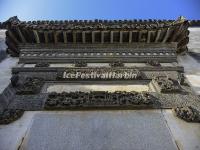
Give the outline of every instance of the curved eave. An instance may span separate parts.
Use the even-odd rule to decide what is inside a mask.
[[[67,47],[67,43],[87,44],[104,43],[108,43],[112,44],[119,43],[135,43],[139,42],[152,43],[160,43],[177,42],[178,47],[177,48],[177,53],[187,50],[187,44],[189,40],[189,33],[188,29],[189,25],[189,22],[185,20],[169,21],[139,21],[126,21],[128,20],[120,21],[122,20],[114,21],[88,21],[39,21],[25,22],[19,21],[16,17],[11,19],[4,23],[7,29],[6,36],[6,42],[8,46],[8,52],[13,56],[18,56],[19,52],[18,45],[22,43],[25,44],[35,43],[40,44],[40,43],[44,44],[55,43],[53,44],[64,43]]]

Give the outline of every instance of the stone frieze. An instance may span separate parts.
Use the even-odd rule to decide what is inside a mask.
[[[151,94],[144,92],[140,93],[136,92],[125,92],[121,91],[117,92],[95,91],[87,92],[82,92],[76,91],[78,92],[69,92],[57,93],[53,92],[49,94],[47,99],[45,103],[45,108],[48,109],[56,109],[85,108],[92,108],[101,107],[99,108],[114,107],[125,107],[144,106],[152,106],[155,102],[155,96],[154,98]]]
[[[16,94],[21,95],[31,94],[35,94],[39,93],[44,83],[44,80],[41,78],[35,78],[37,77],[33,78],[27,77],[23,83],[18,85],[16,88]]]
[[[161,93],[178,92],[181,92],[181,87],[178,81],[174,79],[170,78],[166,76],[158,76],[156,77],[152,80],[153,83],[156,87]]]

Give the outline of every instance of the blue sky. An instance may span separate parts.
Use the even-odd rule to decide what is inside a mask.
[[[157,19],[175,19],[179,16],[182,15],[189,19],[200,19],[200,0],[0,0],[0,21],[6,21],[9,17],[17,15],[20,20],[39,20],[46,19],[50,20],[77,19],[138,19],[150,19],[148,18]]]

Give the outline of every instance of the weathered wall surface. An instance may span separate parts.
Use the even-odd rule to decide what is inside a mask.
[[[6,55],[7,57],[6,51],[7,45],[6,47],[5,40],[5,30],[0,30],[0,63],[4,58],[5,60]]]

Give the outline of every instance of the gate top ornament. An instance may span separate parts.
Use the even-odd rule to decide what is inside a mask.
[[[1,95],[0,108],[0,123],[8,123],[16,119],[22,115],[24,110],[45,110],[81,108],[110,108],[137,109],[146,108],[157,109],[174,108],[177,116],[188,121],[200,120],[200,102],[199,97],[195,95],[184,76],[184,68],[177,63],[177,53],[181,53],[187,51],[187,44],[189,40],[189,30],[188,32],[189,22],[185,18],[180,17],[176,20],[92,20],[37,21],[21,21],[15,16],[3,23],[0,23],[0,27],[6,28],[6,43],[8,46],[7,52],[12,56],[19,57],[19,65],[12,68],[12,75],[11,82]],[[80,91],[57,93],[48,93],[48,87],[59,83],[68,86],[75,84],[90,84],[121,84],[125,85],[129,84],[143,84],[148,88],[148,92],[132,92],[118,91],[113,92],[103,91],[90,91],[86,92]]]

